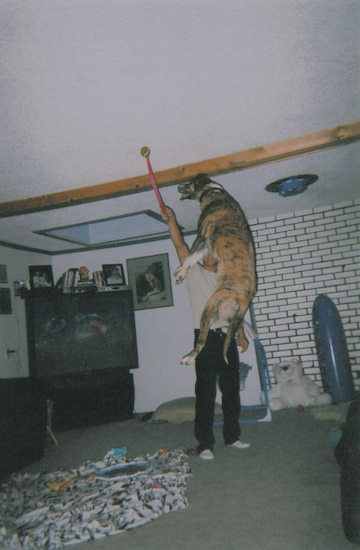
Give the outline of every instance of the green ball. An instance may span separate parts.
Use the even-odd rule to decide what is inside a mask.
[[[150,149],[147,147],[142,147],[140,151],[141,155],[144,157],[149,157],[150,153]]]

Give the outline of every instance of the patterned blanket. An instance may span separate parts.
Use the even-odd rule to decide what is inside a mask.
[[[55,549],[64,546],[117,534],[144,524],[170,511],[187,508],[186,489],[187,481],[191,474],[184,452],[177,450],[170,451],[162,450],[154,454],[128,461],[125,456],[126,449],[113,449],[98,463],[87,462],[75,470],[33,474],[14,474],[0,487],[0,549],[5,550]]]

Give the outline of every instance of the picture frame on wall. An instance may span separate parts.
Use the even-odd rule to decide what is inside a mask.
[[[103,264],[102,266],[103,274],[106,286],[121,286],[126,284],[123,266],[122,264]]]
[[[11,297],[10,289],[8,288],[0,288],[0,314],[11,314],[12,312]]]
[[[7,273],[7,269],[6,265],[0,264],[0,283],[6,283],[8,282]]]
[[[169,264],[168,253],[157,255],[128,259],[127,263],[128,281],[133,290],[134,310],[140,310],[173,306],[173,300]]]
[[[42,265],[38,266],[29,266],[29,270],[30,284],[31,289],[46,288],[50,288],[54,286],[53,274],[51,265]]]

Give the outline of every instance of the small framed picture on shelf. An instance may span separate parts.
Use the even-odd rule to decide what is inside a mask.
[[[161,254],[157,255],[130,259],[127,260],[127,267],[129,284],[132,288],[134,301],[134,309],[139,310],[173,306],[172,290],[170,276],[168,254]]]
[[[52,265],[41,265],[39,266],[29,266],[30,285],[31,289],[44,288],[50,288],[54,286],[52,269]]]
[[[123,264],[103,264],[102,266],[105,283],[106,286],[117,286],[126,285],[125,277],[123,268]]]

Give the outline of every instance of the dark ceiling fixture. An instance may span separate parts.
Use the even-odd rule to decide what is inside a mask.
[[[305,175],[301,175],[293,176],[279,180],[278,180],[267,185],[265,188],[268,192],[278,193],[280,196],[287,197],[296,195],[305,192],[310,184],[312,184],[318,180],[318,176],[313,174],[309,174]]]

